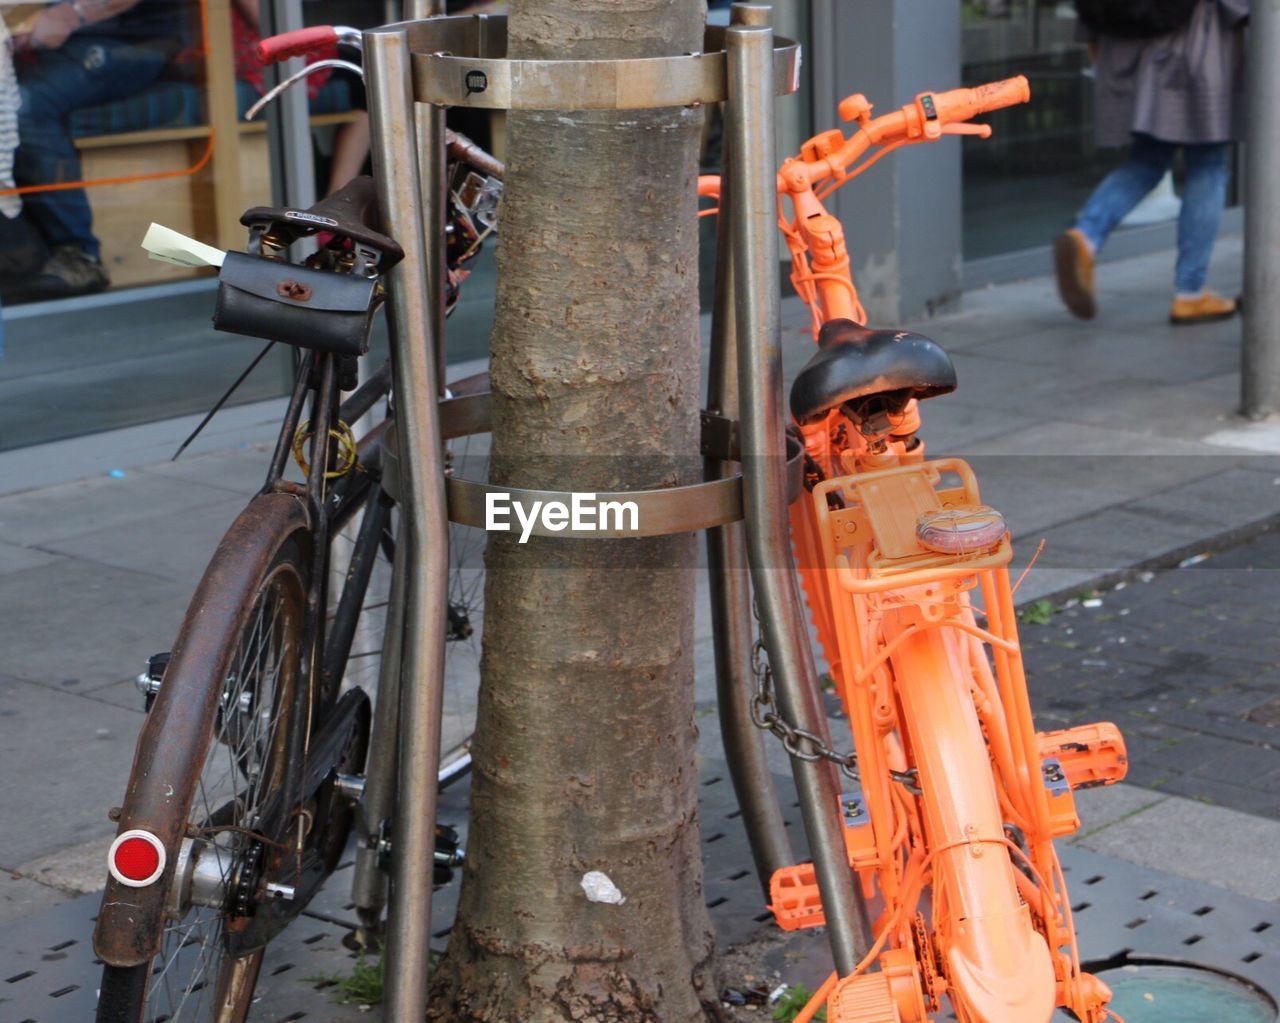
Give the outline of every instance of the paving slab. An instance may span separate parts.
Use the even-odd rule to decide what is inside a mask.
[[[1238,415],[1240,400],[1239,373],[1233,372],[1185,384],[1161,384],[1142,379],[1123,378],[1110,380],[1106,386],[1078,389],[1062,396],[1060,407],[1068,409],[1070,421],[1111,429],[1120,429],[1147,436],[1200,439],[1234,424],[1245,422]]]
[[[116,826],[107,819],[107,810],[120,802],[132,762],[141,715],[45,687],[0,676],[0,763],[7,765],[10,783],[0,788],[0,817],[7,825],[0,833],[0,868],[14,870],[21,864],[114,832]]]
[[[194,588],[150,575],[77,559],[65,559],[53,565],[0,576],[0,606],[5,608],[5,632],[0,644],[0,661],[6,674],[53,688],[91,688],[136,674],[148,655],[169,646]]]
[[[0,532],[8,543],[30,546],[44,545],[108,528],[128,526],[144,531],[146,521],[177,515],[228,497],[223,490],[183,480],[169,479],[157,475],[126,472],[122,478],[105,474],[75,482],[0,498]]]
[[[105,475],[112,470],[167,464],[177,447],[204,418],[201,413],[18,448],[2,453],[6,472],[0,476],[0,494],[15,493]],[[182,460],[208,453],[221,453],[268,442],[281,420],[286,403],[283,398],[223,407],[189,446]]]
[[[1249,422],[1229,427],[1211,434],[1205,438],[1206,443],[1246,449],[1274,455],[1280,454],[1280,422]]]
[[[144,474],[184,480],[205,486],[222,488],[248,497],[260,490],[263,484],[272,451],[270,444],[244,441],[233,449],[192,456],[185,453],[177,459],[142,466],[139,471]],[[186,437],[184,432],[174,446]]]
[[[58,555],[36,549],[0,541],[0,575],[48,566],[60,560]]]
[[[1218,461],[1224,468],[1235,463],[1222,452],[1182,436],[1153,436],[1131,433],[1115,427],[1105,428],[1058,418],[1040,419],[1022,430],[973,445],[969,451],[972,455],[1034,456],[1051,459],[1064,458],[1088,459],[1105,479],[1110,465],[1114,464],[1120,472],[1131,472],[1137,467],[1135,459],[1197,458]],[[1134,487],[1136,494],[1141,492],[1140,487]]]
[[[929,456],[968,455],[981,441],[1006,436],[1026,428],[1026,416],[985,405],[969,403],[957,392],[928,401],[923,411],[921,436]]]
[[[1161,332],[1151,327],[1143,331],[1142,340],[1114,336],[1111,332],[1088,326],[1037,329],[1037,324],[1031,323],[1012,336],[991,340],[966,350],[985,359],[999,359],[1036,366],[1056,380],[1076,378],[1082,364],[1102,367],[1113,377],[1129,377],[1167,384],[1188,383],[1237,371],[1240,357],[1237,346],[1215,339],[1207,339],[1170,327]],[[1153,358],[1152,344],[1159,344],[1161,358]]]
[[[79,895],[103,890],[107,876],[107,859],[109,848],[115,836],[114,829],[109,833],[18,865],[13,873],[35,882],[57,889],[69,895]]]
[[[67,902],[73,897],[60,890],[11,872],[0,871],[0,925],[6,926],[21,921]],[[0,962],[0,972],[9,964]]]
[[[143,522],[125,522],[107,528],[88,531],[62,539],[46,541],[43,549],[93,563],[107,565],[172,581],[193,592],[222,535],[246,505],[248,498],[219,489],[199,487],[197,492],[206,500],[180,512],[149,517]]]
[[[1118,823],[1089,832],[1078,843],[1083,846],[1139,866],[1152,868],[1184,878],[1208,883],[1251,898],[1275,902],[1280,901],[1280,868],[1276,868],[1276,850],[1280,848],[1280,822],[1227,808],[1207,805],[1191,799],[1174,797],[1158,801]]]

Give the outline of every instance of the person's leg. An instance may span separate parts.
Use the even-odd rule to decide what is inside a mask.
[[[1218,231],[1225,203],[1229,172],[1229,147],[1226,143],[1183,146],[1185,175],[1181,210],[1178,225],[1178,246],[1175,280],[1176,293],[1185,296],[1197,296],[1204,291],[1211,254]]]
[[[1129,154],[1125,161],[1106,176],[1094,190],[1077,216],[1074,226],[1054,240],[1053,250],[1058,291],[1065,305],[1078,318],[1089,319],[1096,315],[1094,280],[1095,256],[1115,226],[1157,183],[1171,165],[1176,147],[1135,133]]]
[[[1230,317],[1237,311],[1237,301],[1211,293],[1205,287],[1210,259],[1225,203],[1229,171],[1229,147],[1226,143],[1190,145],[1183,147],[1186,172],[1178,228],[1175,294],[1169,318],[1176,324],[1192,324]]]
[[[1177,146],[1135,133],[1128,157],[1099,183],[1078,214],[1074,225],[1095,251],[1100,249],[1113,229],[1158,183],[1160,179],[1171,167]]]
[[[38,64],[20,72],[19,146],[15,159],[15,177],[20,185],[46,184],[81,180],[81,165],[70,132],[69,118],[73,110],[129,96],[150,84],[162,70],[166,59],[159,51],[103,36],[75,35],[57,50],[40,52]],[[93,261],[99,259],[99,244],[92,232],[92,214],[83,189],[64,189],[25,195],[26,213],[52,247],[73,245]]]
[[[335,137],[326,196],[333,193],[359,175],[370,152],[370,127],[367,113],[361,110],[358,119],[339,127]]]
[[[19,186],[41,185],[79,180],[81,175],[79,159],[68,129],[67,120],[81,91],[79,87],[85,76],[74,54],[65,47],[55,51],[41,51],[37,64],[20,72],[19,146],[15,155],[15,180]],[[78,189],[28,193],[24,198],[25,214],[50,246],[75,243],[96,258],[97,243],[91,232],[91,216],[84,192]]]

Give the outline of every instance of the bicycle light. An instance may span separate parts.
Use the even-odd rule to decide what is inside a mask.
[[[164,846],[156,836],[144,830],[132,829],[122,833],[113,841],[108,854],[108,865],[111,875],[119,882],[130,887],[144,887],[156,881],[162,875],[166,861],[166,852]]]

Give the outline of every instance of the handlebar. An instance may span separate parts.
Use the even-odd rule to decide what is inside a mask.
[[[948,134],[972,134],[987,137],[990,133],[989,126],[967,124],[969,120],[982,114],[1028,101],[1030,97],[1029,83],[1025,76],[1016,77],[971,88],[961,88],[939,93],[922,93],[911,103],[894,112],[874,119],[870,117],[871,105],[861,93],[848,97],[838,106],[842,119],[858,123],[858,130],[847,139],[837,130],[817,136],[806,143],[798,160],[788,161],[779,177],[779,191],[795,191],[832,177],[844,179],[846,170],[873,145],[890,146],[911,142],[932,141]]]
[[[360,31],[342,26],[324,25],[303,28],[279,34],[260,40],[256,47],[256,54],[260,62],[265,65],[332,49],[340,42],[359,45]]]

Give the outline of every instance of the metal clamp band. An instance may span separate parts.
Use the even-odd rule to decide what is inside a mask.
[[[742,514],[742,477],[735,477],[658,490],[591,493],[588,505],[599,521],[584,529],[574,529],[570,520],[559,530],[548,529],[543,518],[537,518],[528,530],[530,535],[587,539],[615,539],[665,535],[702,530],[737,520]],[[450,521],[485,529],[489,495],[506,495],[509,501],[504,514],[510,532],[523,532],[510,506],[517,504],[527,509],[557,504],[568,510],[578,508],[584,494],[516,488],[452,477],[445,479]],[[607,525],[611,515],[614,526]]]
[[[507,20],[505,16],[459,15],[391,25],[371,32],[407,31],[413,58],[414,91],[416,102],[487,109],[551,110],[634,109],[684,106],[725,101],[727,97],[727,62],[723,51],[726,28],[708,25],[704,39],[704,52],[670,57],[615,60],[507,60]],[[800,45],[790,40],[775,36],[774,77],[777,95],[788,95],[799,88]]]
[[[568,524],[560,530],[546,529],[539,518],[530,530],[530,535],[598,539],[652,536],[698,531],[742,519],[742,479],[736,476],[665,489],[593,493],[592,502],[596,509],[631,502],[635,507],[635,528],[605,528],[603,522],[589,529],[575,530]],[[452,476],[446,478],[449,521],[485,529],[488,494],[502,494],[523,507],[532,508],[534,502],[557,503],[573,509],[575,494],[570,492],[515,488]],[[439,405],[442,438],[448,440],[485,432],[490,430],[490,393],[486,391],[442,400]],[[787,436],[788,501],[794,501],[801,491],[803,476],[803,447],[793,436]],[[398,497],[398,460],[394,429],[384,436],[382,456],[383,486],[392,497]],[[726,452],[709,449],[705,442],[703,454],[724,458]]]

